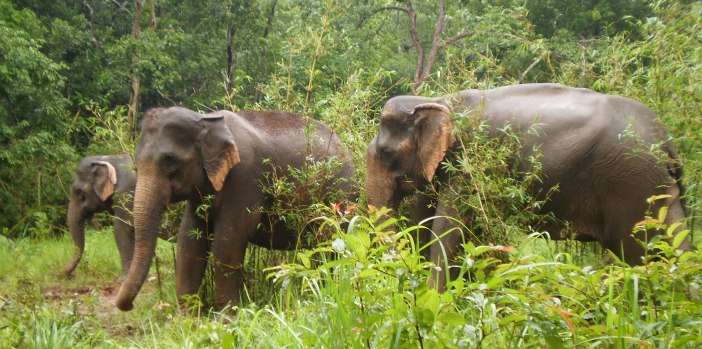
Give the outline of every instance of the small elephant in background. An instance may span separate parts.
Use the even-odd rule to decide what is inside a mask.
[[[500,137],[499,130],[508,126],[521,137],[518,171],[528,171],[529,165],[525,160],[538,149],[542,180],[533,190],[539,200],[547,199],[540,213],[553,213],[558,221],[541,228],[549,232],[552,239],[562,239],[561,231],[568,225],[575,231],[577,240],[597,241],[631,265],[640,264],[645,251],[632,235],[633,227],[643,219],[650,204],[654,214],[663,206],[669,207],[665,222],[669,224],[685,218],[684,189],[681,183],[682,169],[679,159],[667,132],[651,110],[639,102],[623,97],[604,94],[581,88],[573,88],[555,84],[523,84],[484,90],[467,90],[440,98],[429,98],[414,96],[397,96],[388,100],[382,111],[379,131],[368,147],[366,189],[369,204],[396,210],[403,197],[419,195],[415,209],[419,220],[436,217],[429,223],[432,233],[440,236],[457,225],[444,216],[459,217],[454,208],[429,189],[433,182],[448,185],[451,176],[440,163],[451,160],[451,155],[462,150],[453,133],[471,131],[452,129],[452,117],[473,118],[490,126],[488,137]],[[430,246],[431,261],[440,267],[458,255],[463,236],[455,229]],[[445,287],[446,275],[444,271],[433,274],[430,282],[441,290]],[[668,199],[647,203],[649,196],[668,194]],[[654,146],[658,147],[663,158],[648,150]],[[682,248],[689,249],[690,241],[684,241]],[[548,196],[544,195],[552,188],[557,189]],[[537,127],[537,132],[528,132],[532,126]]]
[[[338,137],[326,124],[285,111],[220,111],[204,114],[180,107],[150,109],[144,116],[136,156],[138,170],[134,209],[136,236],[135,252],[128,275],[122,284],[115,303],[118,308],[125,311],[133,308],[133,302],[146,279],[156,246],[156,232],[162,220],[165,206],[170,202],[187,201],[178,237],[176,272],[176,295],[182,300],[187,296],[198,294],[211,254],[214,265],[215,307],[219,309],[238,304],[243,286],[242,268],[248,243],[272,249],[292,249],[302,242],[299,231],[287,225],[271,207],[280,204],[292,210],[290,198],[275,196],[265,190],[274,177],[287,179],[291,185],[296,206],[313,204],[308,188],[303,188],[291,172],[303,169],[312,162],[335,160],[338,166],[333,166],[325,176],[315,183],[323,193],[338,192],[352,200],[357,196],[357,188],[353,181],[354,171],[351,160]],[[207,204],[207,220],[199,208]]]
[[[72,258],[62,271],[65,276],[72,276],[75,269],[83,256],[85,244],[85,222],[91,219],[94,214],[102,212],[108,212],[114,216],[113,228],[122,267],[122,275],[126,275],[131,262],[134,246],[134,229],[132,223],[133,194],[136,183],[136,174],[132,158],[129,154],[117,155],[89,156],[84,158],[79,162],[71,188],[67,222],[74,246],[74,252]]]

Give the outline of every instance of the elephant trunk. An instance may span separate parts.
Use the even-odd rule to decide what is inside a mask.
[[[70,277],[80,261],[84,252],[85,240],[85,220],[89,217],[82,209],[80,200],[75,194],[71,193],[67,219],[69,231],[70,231],[73,243],[73,255],[70,261],[63,269],[63,275]]]
[[[155,251],[157,238],[166,201],[160,193],[158,181],[150,180],[148,174],[137,181],[134,197],[134,208],[133,213],[135,232],[135,242],[133,258],[127,276],[120,288],[116,301],[116,305],[120,310],[127,311],[133,309],[133,301],[139,292],[148,274]]]
[[[377,140],[374,139],[369,146],[367,156],[367,171],[365,185],[367,196],[367,203],[376,207],[386,207],[397,210],[398,202],[396,195],[396,179],[388,167],[382,164],[376,152],[376,144]]]

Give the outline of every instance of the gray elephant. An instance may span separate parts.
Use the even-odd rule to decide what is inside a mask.
[[[402,198],[422,192],[432,183],[448,183],[450,174],[439,164],[459,149],[453,133],[470,131],[452,129],[451,116],[475,118],[490,125],[489,137],[497,137],[499,129],[509,125],[521,138],[519,159],[527,159],[538,148],[542,169],[542,180],[533,190],[537,198],[544,199],[543,193],[557,186],[542,208],[542,213],[553,213],[559,222],[549,223],[544,228],[554,240],[564,238],[561,233],[568,223],[579,240],[597,241],[630,264],[640,264],[645,251],[631,236],[636,223],[644,219],[644,213],[649,208],[648,197],[668,193],[669,198],[653,203],[653,213],[664,205],[669,207],[665,224],[678,221],[686,217],[686,208],[681,197],[685,192],[680,182],[682,172],[680,162],[666,131],[652,111],[640,103],[624,97],[602,94],[587,89],[566,87],[558,84],[523,84],[484,90],[467,90],[441,98],[428,98],[413,96],[397,96],[388,100],[382,111],[379,133],[368,146],[366,189],[369,204],[397,209]],[[419,219],[440,216],[431,221],[431,232],[440,235],[456,225],[442,216],[458,217],[454,209],[438,195],[421,194],[415,210]],[[457,255],[463,237],[459,231],[454,230],[430,246],[431,260],[440,266]],[[431,283],[443,290],[446,280],[446,271],[432,275]],[[665,158],[661,159],[648,150],[653,145],[658,145]],[[527,161],[519,161],[520,172],[528,169]],[[534,125],[538,132],[527,132]],[[689,241],[685,241],[683,248],[689,248]],[[442,253],[442,245],[446,250],[446,258]]]
[[[106,156],[91,156],[83,158],[78,164],[71,189],[67,220],[74,246],[74,252],[72,258],[62,271],[65,276],[72,276],[75,269],[83,256],[85,243],[85,222],[91,219],[95,213],[108,212],[114,216],[114,234],[120,256],[123,277],[127,272],[131,263],[134,246],[134,230],[132,226],[132,197],[136,182],[136,174],[131,156],[127,154]]]
[[[290,174],[292,169],[302,169],[310,160],[323,161],[335,158],[341,163],[330,171],[328,180],[317,184],[327,191],[339,191],[353,198],[357,190],[350,179],[355,174],[349,157],[338,138],[325,124],[292,113],[277,111],[218,111],[203,115],[185,108],[174,107],[166,109],[152,109],[144,115],[136,159],[138,170],[134,209],[136,245],[131,267],[116,299],[116,306],[122,310],[132,310],[133,302],[145,280],[155,251],[156,233],[165,205],[170,202],[186,200],[186,207],[178,238],[176,277],[176,293],[180,300],[185,296],[197,294],[202,283],[209,255],[214,258],[215,306],[219,309],[238,304],[243,283],[242,267],[248,243],[275,249],[294,249],[300,241],[297,231],[280,222],[268,208],[275,204],[285,203],[285,198],[272,197],[265,187],[272,177],[287,178],[293,183],[297,182]],[[209,206],[207,221],[196,211],[204,202]],[[298,194],[303,198],[308,194],[299,187]],[[301,204],[310,204],[310,199],[302,199]]]

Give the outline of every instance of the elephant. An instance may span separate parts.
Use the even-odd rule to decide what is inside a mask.
[[[113,230],[120,257],[123,277],[127,272],[131,263],[134,246],[134,232],[131,213],[132,207],[132,197],[136,182],[136,175],[131,156],[127,154],[117,155],[89,156],[84,158],[78,163],[71,189],[67,220],[69,230],[73,241],[74,250],[72,258],[63,270],[63,275],[71,277],[83,255],[85,242],[85,222],[90,220],[95,213],[108,212],[114,216]]]
[[[161,219],[164,206],[170,202],[186,201],[186,207],[178,235],[178,246],[176,254],[176,294],[180,302],[199,291],[210,255],[214,265],[215,308],[221,310],[238,304],[243,283],[242,267],[248,243],[271,249],[286,250],[304,246],[298,231],[280,222],[275,211],[267,210],[275,203],[286,203],[287,198],[274,196],[266,189],[272,177],[279,177],[297,183],[291,172],[302,168],[311,161],[336,160],[338,165],[331,170],[329,178],[318,183],[325,191],[334,191],[354,201],[358,190],[352,180],[355,172],[350,156],[335,133],[324,123],[293,113],[282,111],[231,111],[223,110],[202,114],[183,107],[152,108],[142,117],[141,136],[137,146],[136,161],[138,169],[134,208],[136,239],[135,253],[126,279],[121,286],[115,301],[116,306],[125,312],[131,309],[148,273],[155,247],[155,232]],[[302,205],[311,203],[304,188],[293,185]],[[200,207],[207,207],[207,219],[200,213]]]
[[[633,227],[642,220],[649,206],[656,212],[663,206],[669,206],[665,223],[678,222],[686,217],[681,162],[666,130],[649,108],[632,99],[558,84],[538,83],[513,85],[484,90],[467,90],[437,98],[414,96],[396,96],[389,99],[382,109],[378,134],[369,144],[366,155],[367,169],[365,188],[369,205],[397,210],[401,200],[409,196],[417,197],[415,210],[418,220],[436,217],[426,224],[430,231],[424,235],[437,234],[439,243],[434,243],[427,249],[430,260],[438,266],[443,266],[458,255],[463,236],[456,223],[446,217],[457,217],[455,210],[441,194],[441,184],[447,185],[456,174],[439,165],[461,149],[455,136],[471,130],[454,130],[451,118],[472,118],[489,126],[488,137],[499,137],[499,130],[509,126],[520,138],[520,149],[516,155],[517,173],[529,170],[528,158],[538,148],[542,179],[530,188],[536,197],[546,201],[538,213],[553,214],[557,220],[543,227],[554,240],[566,238],[562,233],[568,226],[578,240],[598,242],[630,265],[641,264],[645,250],[632,235]],[[446,270],[433,272],[428,283],[440,290],[445,290],[447,275]],[[669,194],[666,199],[648,203],[650,196]],[[647,149],[659,145],[663,159]],[[687,239],[681,247],[688,250],[691,243]],[[427,188],[440,188],[434,194]],[[538,132],[527,132],[535,126]]]

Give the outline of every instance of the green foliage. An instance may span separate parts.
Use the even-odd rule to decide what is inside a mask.
[[[52,234],[62,229],[70,177],[79,155],[134,151],[133,136],[125,121],[130,76],[141,78],[141,111],[154,106],[183,105],[198,109],[274,108],[295,111],[330,124],[351,152],[358,174],[354,180],[362,183],[367,142],[376,134],[379,111],[389,96],[408,93],[417,57],[404,13],[382,8],[399,4],[389,0],[349,1],[156,1],[157,29],[147,29],[148,15],[144,15],[140,39],[130,38],[135,2],[99,1],[67,2],[32,0],[0,1],[0,248],[0,347],[204,347],[378,347],[699,347],[702,341],[700,318],[700,252],[678,252],[679,238],[661,236],[648,247],[663,254],[642,267],[631,268],[602,261],[601,252],[567,250],[528,232],[532,209],[538,204],[525,189],[538,175],[538,168],[515,179],[508,158],[518,146],[507,131],[499,145],[486,139],[480,125],[460,125],[476,129],[476,138],[462,141],[466,151],[450,170],[474,175],[466,184],[481,190],[456,193],[457,205],[476,212],[476,224],[464,228],[493,233],[482,241],[466,240],[464,258],[459,265],[463,278],[451,283],[449,292],[441,294],[427,288],[426,279],[434,266],[424,260],[413,236],[421,229],[401,220],[404,230],[382,233],[374,211],[367,217],[340,217],[325,202],[296,212],[279,206],[292,216],[288,223],[299,225],[313,220],[335,236],[316,250],[289,254],[249,248],[245,268],[248,300],[224,323],[206,312],[189,318],[179,313],[174,293],[173,244],[158,243],[158,277],[149,278],[133,313],[118,313],[109,302],[110,285],[120,274],[113,238],[107,231],[88,234],[87,257],[75,280],[58,279],[59,269],[73,251],[68,237],[56,241]],[[476,34],[444,47],[422,95],[441,95],[468,88],[488,88],[518,82],[558,82],[632,97],[652,107],[667,127],[683,161],[691,229],[687,234],[699,245],[702,151],[699,136],[702,6],[696,1],[463,1],[448,1],[445,38],[466,30]],[[414,0],[420,38],[425,44],[431,39],[437,13],[436,1]],[[296,173],[296,181],[312,184],[331,164],[310,164],[311,173]],[[232,32],[232,77],[228,77],[227,32]],[[280,194],[289,192],[291,184],[283,180],[271,189]],[[170,214],[164,225],[177,227],[178,213]],[[269,280],[265,280],[262,269],[277,265]],[[342,252],[336,260],[326,258],[333,251]],[[649,223],[667,233],[673,229]]]
[[[201,347],[205,346],[244,347],[255,345],[263,347],[532,347],[696,347],[702,344],[699,315],[702,302],[702,252],[681,252],[661,237],[650,247],[663,252],[662,258],[640,267],[576,265],[569,253],[535,252],[534,246],[544,242],[536,233],[515,246],[466,243],[464,258],[459,264],[462,278],[450,283],[448,292],[440,294],[426,287],[426,280],[434,266],[423,259],[414,237],[420,227],[387,232],[391,220],[377,224],[380,211],[354,217],[347,232],[328,220],[328,227],[336,227],[334,239],[314,250],[298,252],[295,259],[267,271],[277,286],[273,303],[249,302],[238,309],[236,315],[184,316],[174,307],[172,244],[158,243],[157,254],[161,262],[162,294],[151,276],[137,300],[138,308],[129,313],[119,313],[110,302],[108,286],[120,273],[112,236],[108,231],[89,232],[86,262],[74,281],[59,278],[61,262],[70,259],[71,240],[0,240],[0,256],[4,256],[0,293],[0,342],[3,347],[45,346],[50,347],[125,347]],[[324,259],[331,250],[339,254],[336,259]],[[26,268],[12,267],[19,262]]]
[[[304,324],[325,324],[314,328],[315,336],[301,336],[305,346],[356,347],[549,347],[553,348],[587,346],[625,347],[635,342],[644,348],[702,344],[702,334],[696,326],[681,326],[685,323],[700,323],[696,313],[700,311],[700,252],[680,252],[661,238],[653,246],[664,254],[661,260],[639,267],[612,266],[601,268],[574,265],[568,253],[546,256],[530,252],[530,246],[543,238],[534,233],[518,247],[496,245],[482,246],[469,242],[464,245],[465,252],[459,279],[449,283],[449,291],[441,294],[427,287],[426,281],[433,266],[421,258],[421,247],[415,245],[413,237],[419,226],[396,232],[384,230],[393,220],[374,226],[382,212],[375,212],[369,217],[355,217],[348,232],[339,231],[333,241],[316,250],[298,253],[298,263],[284,264],[271,270],[271,275],[284,289],[302,287],[301,308],[294,312],[315,318],[303,320]],[[338,258],[315,265],[310,262],[320,253],[332,250],[339,254]]]
[[[470,236],[472,241],[479,241],[483,243],[506,244],[530,233],[541,223],[553,217],[538,216],[537,211],[548,197],[535,198],[530,188],[536,183],[540,182],[540,156],[539,149],[528,149],[525,160],[521,158],[522,146],[520,140],[525,133],[540,133],[538,122],[528,130],[520,131],[513,130],[510,125],[498,130],[492,130],[484,121],[476,125],[476,119],[468,115],[459,115],[455,120],[454,127],[461,149],[454,160],[442,164],[451,176],[450,183],[435,189],[452,205],[461,221],[469,223],[462,229]]]
[[[65,80],[60,74],[66,65],[54,61],[42,52],[46,39],[46,30],[36,16],[30,11],[15,9],[10,2],[2,0],[0,4],[0,79],[0,139],[0,154],[0,201],[4,203],[0,209],[0,227],[3,235],[12,236],[47,232],[66,212],[55,204],[66,195],[62,188],[68,180],[69,170],[62,165],[66,159],[75,159],[75,151],[64,142],[66,119],[66,99],[61,95]],[[27,231],[31,226],[35,231]]]
[[[560,30],[566,30],[579,37],[588,38],[604,35],[613,35],[625,30],[630,31],[636,27],[628,20],[643,19],[650,15],[652,10],[651,1],[644,0],[626,1],[595,1],[589,2],[556,0],[540,1],[530,0],[526,2],[526,7],[529,11],[529,18],[535,27],[537,33],[546,37],[552,37]]]
[[[314,229],[315,225],[311,223],[318,216],[336,216],[335,206],[339,211],[342,205],[352,205],[346,201],[347,196],[341,188],[348,187],[347,181],[352,180],[333,175],[341,170],[343,163],[337,156],[326,159],[316,159],[309,157],[302,168],[291,168],[283,169],[272,167],[270,172],[266,173],[266,182],[261,183],[264,193],[270,197],[271,207],[261,208],[261,212],[271,220],[263,225],[271,227],[282,224],[292,231],[297,232],[298,240],[297,246],[302,247],[313,246],[330,237],[321,229]],[[334,191],[329,188],[340,188]],[[280,217],[275,220],[271,217]],[[264,164],[269,161],[264,160]]]

